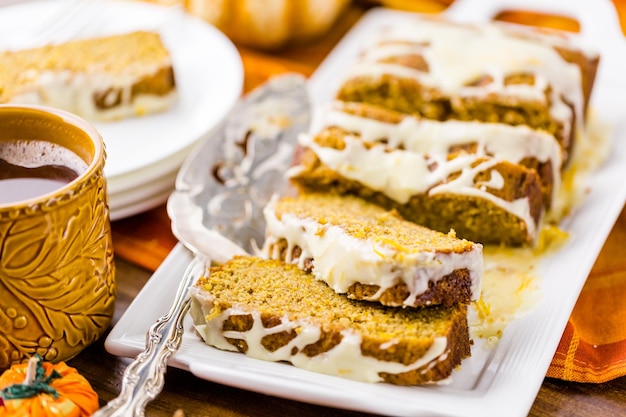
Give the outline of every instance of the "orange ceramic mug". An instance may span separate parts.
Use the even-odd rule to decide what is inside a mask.
[[[69,359],[103,335],[112,319],[116,294],[111,233],[104,172],[105,152],[101,137],[92,125],[67,112],[45,107],[21,105],[0,105],[0,369],[8,368],[12,363],[21,362],[38,352],[45,360],[55,362]]]

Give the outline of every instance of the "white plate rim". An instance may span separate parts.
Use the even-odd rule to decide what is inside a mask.
[[[149,195],[137,200],[124,205],[120,205],[109,208],[109,215],[110,221],[114,221],[126,218],[152,209],[164,204],[167,200],[173,189],[173,186],[162,190],[157,191]]]
[[[108,201],[110,210],[112,211],[125,206],[133,205],[146,198],[168,191],[173,192],[175,181],[178,170],[174,169],[164,173],[148,182],[120,192],[114,193],[108,193]]]
[[[400,416],[448,415],[457,416],[500,416],[505,409],[507,415],[526,415],[531,407],[580,291],[593,264],[626,200],[626,184],[622,179],[626,173],[626,132],[625,101],[613,92],[625,84],[620,78],[626,68],[624,61],[610,56],[605,60],[606,52],[602,50],[604,60],[611,63],[602,67],[592,102],[616,127],[612,138],[614,147],[607,161],[590,179],[590,192],[582,204],[562,225],[574,236],[560,251],[540,265],[540,275],[544,277],[543,284],[544,301],[528,315],[510,325],[498,345],[487,358],[475,385],[461,389],[450,386],[398,387],[381,384],[367,384],[309,372],[285,365],[260,361],[206,347],[194,334],[187,319],[186,332],[181,350],[171,359],[170,365],[188,370],[200,378],[267,394],[338,408]],[[146,328],[167,309],[147,312],[142,300],[150,300],[151,305],[168,305],[164,289],[173,289],[177,285],[176,274],[182,274],[192,256],[179,244],[136,298],[106,340],[106,349],[111,353],[124,356],[134,356],[143,349]],[[403,13],[384,9],[369,11],[331,53],[311,79],[310,85],[314,101],[327,99],[319,86],[330,88],[329,77],[345,59],[349,59],[358,38],[389,19],[402,18]],[[600,45],[612,53],[626,52],[624,41],[608,46]],[[463,363],[460,373],[473,366],[471,358]],[[606,13],[610,5],[598,5],[594,9]],[[574,9],[585,2],[578,0],[566,5],[575,4]],[[593,39],[595,35],[583,31],[582,35]],[[142,319],[137,322],[139,311]]]

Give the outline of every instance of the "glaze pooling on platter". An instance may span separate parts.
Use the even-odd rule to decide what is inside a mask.
[[[484,251],[484,268],[480,299],[471,304],[469,318],[470,333],[474,338],[484,340],[484,348],[495,348],[506,329],[511,323],[524,317],[535,309],[543,299],[541,277],[537,272],[538,268],[543,257],[535,251],[529,248],[508,248],[486,247]],[[565,235],[560,239],[566,239]]]

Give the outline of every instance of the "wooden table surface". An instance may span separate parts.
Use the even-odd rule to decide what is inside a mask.
[[[147,416],[171,416],[177,409],[182,409],[187,416],[287,416],[296,415],[300,417],[317,416],[355,416],[364,414],[333,409],[267,396],[205,381],[197,378],[185,371],[169,367],[164,389],[158,398],[148,405]],[[114,323],[118,321],[128,306],[177,241],[172,234],[164,205],[150,211],[130,218],[113,222],[113,231],[117,270],[118,294]],[[551,379],[545,379],[530,412],[530,416],[626,416],[626,376],[603,384],[580,384]],[[333,30],[321,39],[309,45],[290,48],[279,52],[265,53],[239,46],[245,70],[245,92],[262,83],[271,76],[289,71],[310,75],[336,43],[363,13],[362,6],[352,6],[342,17]],[[132,359],[113,356],[105,351],[104,337],[68,363],[88,378],[99,395],[102,405],[118,394],[124,369]],[[626,228],[626,212],[623,212],[616,227]],[[610,257],[617,255],[603,251],[602,256]]]

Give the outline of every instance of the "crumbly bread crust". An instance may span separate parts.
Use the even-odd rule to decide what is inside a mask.
[[[592,51],[587,51],[580,47],[574,44],[568,34],[558,30],[552,30],[548,28],[532,28],[516,25],[512,25],[504,23],[495,22],[493,23],[501,27],[509,36],[518,37],[526,40],[540,43],[551,46],[564,60],[579,67],[581,73],[584,102],[583,114],[587,114],[586,113],[593,88],[600,59],[599,53]]]
[[[401,385],[412,385],[433,382],[447,378],[463,359],[470,355],[470,344],[465,305],[459,304],[448,308],[431,306],[427,309],[391,308],[360,301],[351,300],[336,293],[326,285],[293,265],[278,261],[251,257],[236,257],[226,263],[212,268],[208,274],[198,281],[192,294],[192,315],[197,329],[206,342],[222,349],[238,351],[265,360],[286,360],[311,370],[371,382],[384,381]],[[337,355],[349,347],[355,347],[355,354],[348,359],[345,355],[333,366]],[[316,335],[303,341],[310,334]]]
[[[450,306],[459,302],[468,303],[471,299],[473,294],[471,277],[467,269],[455,269],[452,273],[444,276],[436,281],[429,281],[427,289],[415,298],[412,304],[413,307],[436,305]],[[380,285],[355,283],[348,288],[346,293],[348,297],[357,300],[370,300],[374,299],[384,305],[395,306],[401,305],[411,295],[406,283],[399,283],[381,291]],[[299,246],[293,246],[293,255],[287,255],[289,246],[285,239],[281,239],[268,247],[269,252],[277,254],[275,259],[285,261],[290,258],[298,257],[301,250]],[[312,272],[312,259],[308,258],[303,263],[303,271]]]
[[[158,33],[143,31],[134,32],[81,40],[17,51],[6,51],[0,54],[0,103],[19,102],[31,102],[54,105],[74,112],[89,119],[98,118],[98,112],[104,112],[131,103],[138,97],[155,97],[155,101],[171,95],[176,89],[174,73],[170,56]],[[70,88],[85,90],[92,97],[76,98]],[[135,109],[135,113],[151,112],[150,102]],[[85,107],[95,114],[82,114]],[[165,104],[159,102],[157,107],[160,111]],[[83,99],[88,103],[75,103]],[[60,96],[59,89],[66,91]]]
[[[471,289],[472,285],[471,277],[467,269],[456,269],[452,273],[447,275],[435,282],[429,280],[428,289],[414,299],[413,306],[427,306],[436,305],[451,306],[457,303],[463,303],[472,298],[473,294]],[[410,291],[405,283],[400,283],[383,291],[379,298],[379,302],[384,305],[397,305],[410,296]],[[381,290],[380,286],[355,283],[348,290],[348,296],[358,300],[368,299]]]

